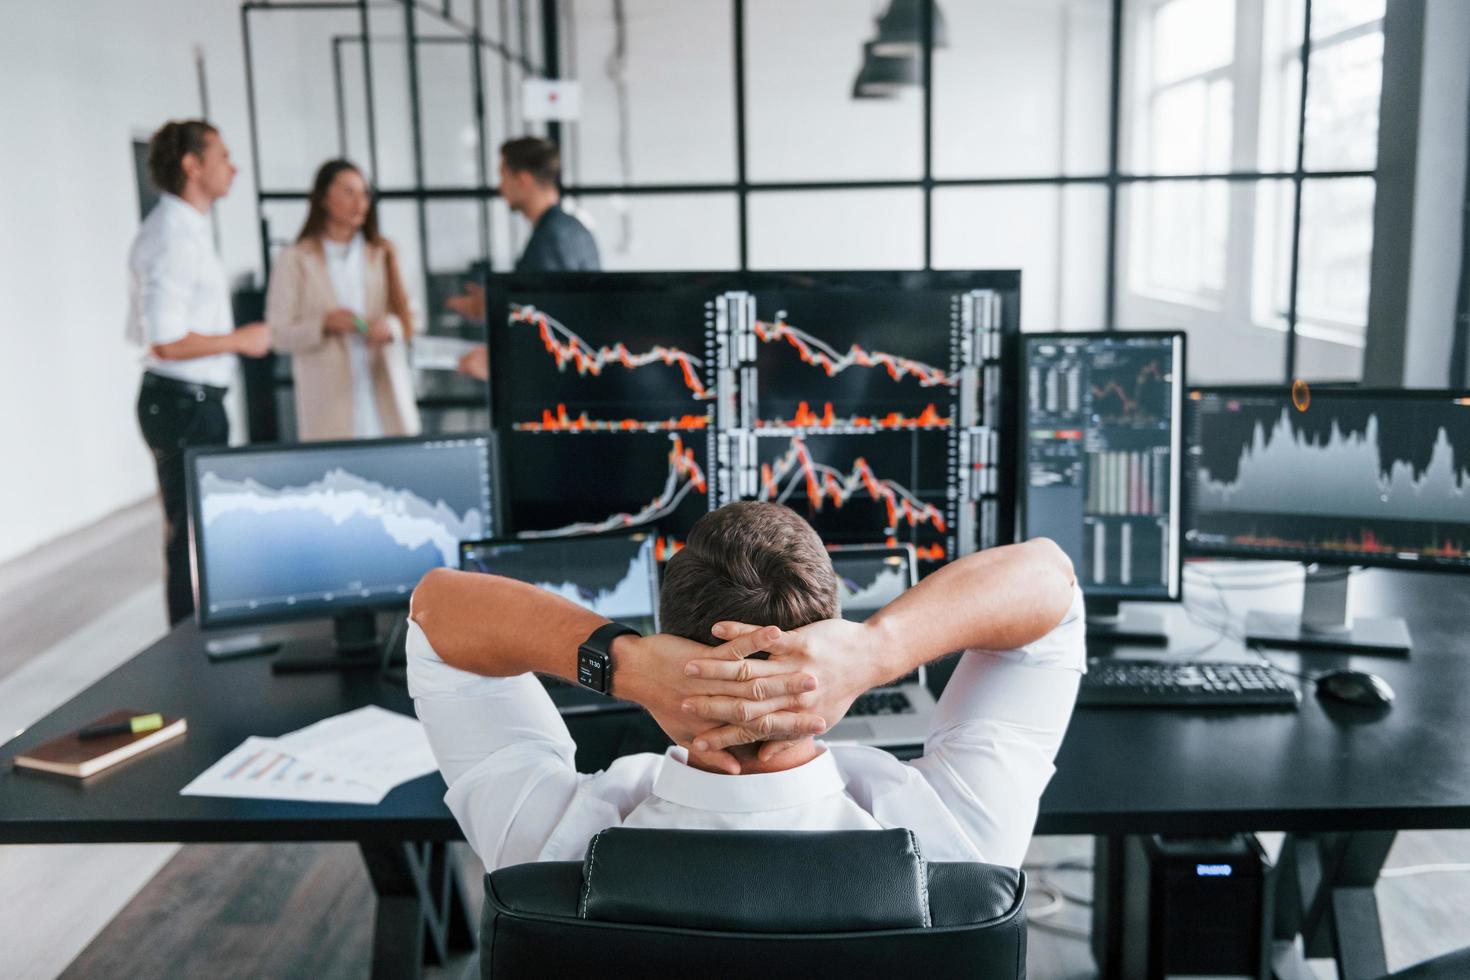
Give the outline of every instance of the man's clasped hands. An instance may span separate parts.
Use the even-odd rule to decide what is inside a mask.
[[[689,752],[691,763],[733,775],[752,769],[750,755],[744,765],[730,747],[762,742],[756,757],[765,769],[809,736],[822,734],[843,717],[857,696],[884,680],[877,662],[884,643],[876,628],[833,618],[788,631],[733,622],[716,623],[712,632],[721,645],[711,647],[669,634],[618,637],[613,643],[613,695],[643,706],[671,739]]]

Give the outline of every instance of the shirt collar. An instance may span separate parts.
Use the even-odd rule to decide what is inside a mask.
[[[190,229],[197,234],[212,238],[212,233],[208,216],[200,212],[179,196],[166,192],[161,195],[161,202],[175,210],[187,224]]]
[[[356,252],[360,252],[366,243],[363,234],[360,230],[350,239],[346,242],[337,242],[323,235],[321,239],[321,243],[326,253],[330,256],[334,255],[340,258],[352,256]]]
[[[786,771],[735,776],[706,772],[687,765],[687,750],[677,746],[668,748],[653,788],[653,795],[674,804],[700,810],[726,812],[755,812],[781,809],[808,804],[843,791],[846,783],[838,771],[832,753],[824,747],[819,755],[801,766]]]

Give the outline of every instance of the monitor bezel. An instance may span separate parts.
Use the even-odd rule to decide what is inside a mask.
[[[471,571],[464,568],[464,559],[466,550],[477,547],[492,547],[510,544],[533,547],[548,543],[577,542],[614,539],[625,540],[643,539],[656,544],[659,534],[651,530],[618,530],[586,535],[578,535],[549,538],[541,537],[526,538],[512,535],[462,541],[459,548],[460,561],[458,567],[462,571]],[[656,630],[661,629],[660,601],[661,597],[660,563],[655,556],[650,566],[650,588],[653,609],[652,618]],[[472,574],[485,574],[476,571]]]
[[[1171,524],[1174,541],[1173,553],[1172,586],[1166,594],[1141,594],[1110,589],[1103,586],[1088,586],[1085,590],[1089,598],[1130,602],[1181,602],[1183,597],[1183,575],[1186,502],[1184,466],[1187,394],[1192,389],[1187,382],[1188,334],[1180,329],[1145,330],[1024,332],[1020,335],[1016,358],[1014,389],[1016,393],[1015,430],[1016,448],[1014,474],[1015,500],[1015,541],[1024,541],[1029,480],[1028,425],[1029,388],[1028,351],[1031,342],[1063,342],[1141,339],[1174,339],[1178,345],[1178,377],[1174,386],[1174,425],[1172,433],[1172,455],[1171,478],[1173,484]]]
[[[501,531],[503,491],[497,435],[490,431],[383,438],[264,443],[256,443],[239,446],[200,446],[187,448],[184,462],[192,593],[195,606],[195,620],[200,629],[229,628],[259,624],[291,622],[310,619],[325,619],[357,613],[408,608],[410,595],[341,602],[299,604],[286,609],[256,610],[240,615],[210,614],[205,600],[208,594],[207,572],[200,556],[201,503],[197,485],[197,462],[202,457],[259,455],[268,453],[326,451],[359,448],[404,446],[440,442],[456,442],[485,439],[490,479],[490,512],[488,524],[492,534]]]
[[[1448,573],[1470,574],[1470,560],[1405,559],[1397,556],[1349,556],[1314,552],[1309,549],[1289,549],[1268,553],[1230,546],[1203,546],[1190,541],[1187,533],[1195,528],[1196,509],[1194,468],[1196,456],[1191,452],[1185,487],[1185,549],[1190,557],[1235,559],[1255,561],[1286,561],[1335,567],[1373,567]],[[1443,400],[1470,399],[1470,389],[1443,388],[1363,387],[1350,384],[1324,384],[1308,385],[1314,399],[1320,394],[1390,400]],[[1189,432],[1193,434],[1195,394],[1246,397],[1268,395],[1281,397],[1289,401],[1294,385],[1198,385],[1189,387],[1187,398]]]

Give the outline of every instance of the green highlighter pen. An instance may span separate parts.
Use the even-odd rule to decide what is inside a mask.
[[[159,712],[134,717],[128,720],[116,723],[88,727],[79,731],[77,736],[81,739],[98,738],[118,734],[138,734],[157,730],[163,727],[163,717]]]

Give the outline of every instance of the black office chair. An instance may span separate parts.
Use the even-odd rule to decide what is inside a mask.
[[[1024,978],[1026,957],[1025,876],[1020,870],[977,863],[926,863],[910,831],[772,832],[615,829],[594,836],[583,862],[547,862],[502,868],[486,876],[480,969],[484,978],[572,976],[758,976],[765,980],[835,976],[888,976]]]

